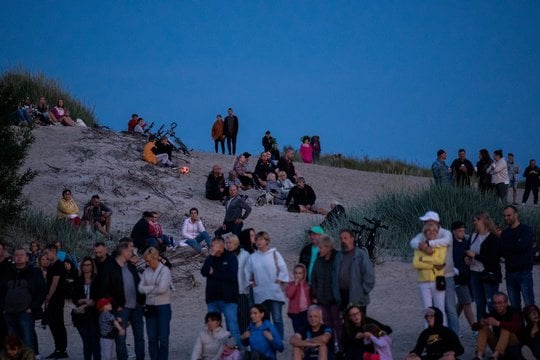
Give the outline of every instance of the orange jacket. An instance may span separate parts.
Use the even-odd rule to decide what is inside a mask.
[[[213,125],[211,135],[214,140],[222,140],[224,136],[224,121],[222,120],[216,120]]]

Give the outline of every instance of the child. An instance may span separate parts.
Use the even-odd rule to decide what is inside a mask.
[[[0,360],[32,360],[36,358],[32,350],[24,345],[19,337],[13,335],[5,337],[4,342],[4,350],[0,354]]]
[[[125,336],[125,329],[120,324],[121,318],[115,319],[111,312],[112,311],[111,298],[102,298],[97,301],[96,308],[100,313],[98,321],[99,323],[100,336],[101,358],[103,360],[112,360],[115,356],[116,349],[115,348],[115,331],[117,331],[120,336]]]
[[[372,343],[374,345],[375,353],[370,353],[368,352],[364,353],[364,360],[391,360],[393,359],[392,355],[391,348],[392,341],[390,337],[375,324],[368,324],[365,326],[364,339],[364,343],[368,344]]]
[[[141,116],[141,118],[138,118],[136,126],[134,128],[133,132],[137,134],[143,135],[145,134],[145,130],[144,129],[146,125],[144,122],[144,120]]]
[[[294,332],[297,333],[301,332],[308,324],[307,317],[307,312],[308,308],[311,304],[310,292],[309,285],[306,280],[306,275],[307,273],[305,265],[301,264],[297,264],[294,268],[294,280],[290,282],[286,285],[285,292],[286,295],[289,299],[288,309],[287,313],[292,321]]]
[[[300,155],[304,163],[309,163],[310,165],[313,161],[313,149],[311,144],[310,143],[310,137],[308,136],[303,136],[301,140],[303,142],[302,143],[299,150]]]
[[[241,360],[241,353],[236,345],[236,341],[234,337],[228,337],[226,340],[225,338],[223,350],[221,354],[220,360]]]

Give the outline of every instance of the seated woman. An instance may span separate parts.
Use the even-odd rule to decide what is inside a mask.
[[[283,205],[287,197],[288,192],[284,192],[280,184],[276,179],[275,173],[268,173],[266,180],[266,192],[273,195],[273,205]]]
[[[233,168],[241,183],[247,190],[251,187],[258,187],[259,185],[256,175],[250,171],[248,163],[250,155],[252,155],[247,152],[245,152],[236,158]]]
[[[144,129],[146,125],[146,123],[144,123],[144,119],[141,117],[139,118],[138,118],[137,122],[133,130],[134,133],[137,134],[141,135],[145,135],[145,131]]]
[[[294,187],[294,183],[287,177],[287,173],[284,171],[279,171],[278,174],[278,179],[277,181],[281,188],[283,193],[286,197],[291,189]]]
[[[182,235],[186,243],[198,252],[200,253],[202,250],[200,243],[204,240],[206,244],[208,249],[210,249],[211,239],[202,222],[198,217],[199,213],[197,208],[191,208],[189,212],[189,217],[185,219],[182,228]]]
[[[73,223],[74,225],[79,226],[82,221],[78,215],[79,209],[77,205],[72,196],[71,190],[65,189],[62,193],[62,197],[59,201],[57,205],[57,219],[59,220],[64,219]]]
[[[425,312],[425,317],[428,327],[422,331],[418,338],[415,348],[407,355],[406,360],[453,360],[464,353],[464,349],[455,333],[450,328],[443,326],[443,314],[437,307],[429,307]],[[436,339],[439,341],[431,341],[431,339]]]
[[[373,344],[365,342],[366,336],[367,326],[371,324],[375,325],[387,335],[392,334],[392,328],[364,315],[361,309],[360,305],[352,304],[347,307],[343,313],[344,323],[341,341],[340,339],[341,348],[343,351],[344,359],[351,360],[362,359],[364,353],[374,353],[375,351]]]
[[[220,313],[216,312],[208,312],[205,317],[206,329],[202,330],[196,340],[191,355],[191,360],[212,360],[219,359],[221,353],[222,354],[225,341],[231,334],[222,327],[222,317]]]
[[[256,304],[251,307],[250,312],[251,323],[250,324],[247,331],[244,332],[241,337],[242,341],[245,346],[249,345],[251,349],[251,353],[254,358],[258,358],[272,360],[276,359],[276,351],[282,352],[284,348],[283,342],[276,328],[268,319],[268,310],[261,304]]]
[[[322,309],[316,305],[311,305],[308,310],[308,325],[302,329],[298,331],[291,337],[290,342],[293,347],[293,360],[312,359],[325,360],[329,358],[329,354],[333,354],[334,349],[333,345],[332,336],[333,331],[331,327],[327,326],[322,323]]]
[[[66,108],[65,108],[63,99],[59,99],[56,106],[53,108],[52,113],[57,121],[64,125],[65,126],[75,126],[75,121],[70,117],[70,113],[68,109]]]
[[[523,312],[526,323],[526,326],[522,334],[521,338],[524,345],[521,350],[522,356],[526,359],[540,359],[540,312],[539,308],[535,305],[529,305],[525,307]]]
[[[3,341],[3,350],[0,354],[0,360],[34,360],[35,356],[32,350],[24,345],[20,338],[16,335],[12,335],[6,337]]]

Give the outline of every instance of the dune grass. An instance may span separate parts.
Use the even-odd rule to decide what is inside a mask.
[[[380,248],[383,256],[395,256],[407,258],[413,255],[408,243],[421,229],[421,223],[418,218],[430,209],[440,214],[442,226],[449,230],[453,221],[460,220],[467,224],[468,233],[472,233],[472,216],[479,211],[487,211],[498,225],[505,226],[502,215],[503,205],[492,193],[484,194],[472,188],[460,188],[452,186],[432,186],[427,188],[395,191],[380,195],[373,201],[363,206],[348,210],[347,219],[343,219],[329,231],[333,236],[337,235],[339,229],[352,227],[348,220],[353,220],[359,223],[365,223],[364,217],[381,219],[390,229],[378,231]],[[540,233],[540,209],[527,207],[519,210],[521,222],[530,225],[536,234]]]
[[[55,106],[58,99],[63,99],[66,106],[69,110],[73,119],[79,118],[83,119],[88,126],[92,127],[98,124],[93,110],[75,98],[60,85],[59,81],[45,77],[44,73],[32,73],[21,67],[4,71],[0,78],[0,115],[3,121],[7,121],[9,115],[16,110],[18,105],[23,102],[28,96],[35,105],[40,97],[44,96],[51,108]]]

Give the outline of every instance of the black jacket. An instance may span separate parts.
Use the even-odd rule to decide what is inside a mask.
[[[113,300],[113,307],[116,308],[125,306],[124,284],[122,274],[122,268],[115,259],[105,265],[104,271],[98,293],[103,297],[111,297]],[[136,290],[136,300],[138,305],[144,305],[145,301],[145,296],[138,291],[138,286],[140,281],[140,277],[136,267],[131,263],[128,262],[127,265],[129,270],[133,276]],[[93,299],[97,301],[99,299]]]
[[[534,263],[535,245],[535,240],[532,229],[528,226],[524,224],[519,224],[515,229],[509,228],[504,230],[501,235],[501,251],[502,255],[505,259],[505,267],[507,272],[526,271],[531,271]]]
[[[475,259],[482,263],[486,271],[490,272],[495,274],[500,284],[502,277],[500,264],[501,250],[501,243],[499,238],[491,232],[481,245],[479,254],[475,255]],[[475,236],[474,234],[471,240],[471,245],[475,242]]]
[[[12,313],[23,312],[30,309],[34,314],[40,312],[41,306],[45,299],[47,291],[46,283],[40,270],[33,267],[27,266],[23,269],[19,270],[12,263],[10,267],[6,267],[6,273],[1,285],[0,295],[1,303],[0,307],[7,313]]]
[[[235,255],[225,251],[222,255],[218,257],[210,255],[206,257],[205,261],[201,270],[201,274],[207,278],[206,293],[206,302],[223,301],[227,303],[237,303],[239,298],[238,279],[238,261]],[[212,273],[210,275],[210,269],[212,269]]]
[[[72,297],[72,301],[75,306],[80,306],[77,302],[81,299],[86,299],[84,280],[84,276],[79,276],[73,283]],[[98,293],[99,282],[97,282],[98,278],[96,276],[93,280],[90,286],[90,298],[96,302],[100,297]],[[84,314],[86,320],[97,320],[98,314],[95,306],[86,306]]]
[[[205,195],[207,199],[212,200],[222,200],[226,194],[222,191],[225,187],[224,177],[222,173],[219,177],[215,177],[214,175],[211,171],[207,178],[205,186]]]
[[[287,207],[292,201],[296,205],[313,205],[316,200],[316,196],[314,191],[312,187],[306,184],[305,184],[303,189],[300,189],[297,184],[290,190],[286,200]]]
[[[134,246],[140,249],[144,248],[146,245],[146,240],[150,237],[149,230],[149,223],[145,218],[141,218],[134,226],[130,236],[134,243]]]

